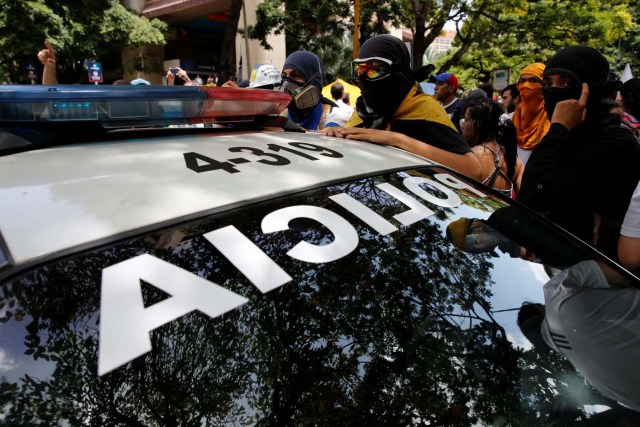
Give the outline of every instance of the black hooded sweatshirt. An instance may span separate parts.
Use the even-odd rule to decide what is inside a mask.
[[[584,241],[596,247],[611,258],[617,260],[617,245],[621,225],[633,192],[640,178],[640,147],[631,133],[621,125],[619,116],[608,113],[603,105],[598,105],[601,95],[591,90],[587,108],[588,112],[586,121],[571,131],[559,123],[554,123],[533,152],[526,166],[517,200],[539,212],[547,214],[548,218]],[[548,61],[545,74],[550,70],[569,69],[591,88],[605,82],[608,71],[608,62],[605,70],[597,69],[604,58],[596,51],[581,45],[562,50]]]

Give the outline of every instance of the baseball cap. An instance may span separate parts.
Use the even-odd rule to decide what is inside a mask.
[[[449,83],[454,89],[458,89],[459,85],[458,79],[457,78],[454,74],[450,73],[443,73],[439,75],[432,75],[429,79],[433,82],[437,81]]]

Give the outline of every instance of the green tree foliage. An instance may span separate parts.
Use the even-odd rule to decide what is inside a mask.
[[[617,62],[612,48],[616,46],[619,39],[631,29],[632,23],[626,0],[606,3],[589,0],[549,0],[527,1],[517,0],[510,8],[501,3],[500,14],[493,16],[480,15],[462,25],[454,44],[456,51],[465,48],[465,34],[471,31],[468,25],[474,25],[476,33],[468,45],[465,55],[455,60],[455,52],[442,62],[442,69],[451,69],[471,88],[472,84],[490,81],[492,69],[511,68],[517,76],[524,67],[533,62],[544,62],[557,51],[563,47],[576,44],[590,45],[608,55],[612,68]]]
[[[390,22],[398,21],[403,27],[409,28],[413,36],[412,51],[412,65],[415,69],[422,64],[422,60],[426,50],[429,46],[441,33],[445,25],[449,21],[458,20],[465,16],[466,3],[459,0],[404,0],[399,3],[400,8],[395,10],[395,13]]]
[[[78,1],[71,4],[49,0],[0,0],[0,61],[5,73],[9,73],[11,80],[19,82],[23,72],[22,67],[26,62],[38,63],[36,55],[44,46],[43,40],[49,40],[56,50],[58,72],[62,81],[72,82],[81,68],[83,59],[101,59],[120,52],[126,47],[135,48],[145,44],[164,44],[167,25],[162,21],[155,19],[149,20],[124,7],[116,0],[88,0]]]
[[[389,2],[385,0],[376,0],[366,1],[360,0],[359,39],[359,45],[361,45],[367,40],[375,35],[388,33],[390,27],[403,27],[403,18],[405,14],[407,6],[405,1],[397,2]],[[351,31],[353,31],[353,22],[351,22]]]
[[[256,24],[248,29],[250,37],[260,40],[262,46],[267,49],[272,49],[266,39],[269,34],[285,34],[286,40],[286,54],[299,50],[306,50],[316,53],[322,60],[325,67],[325,76],[331,80],[337,76],[347,77],[345,64],[348,65],[351,58],[351,50],[345,45],[346,41],[345,36],[350,20],[351,9],[348,0],[328,1],[317,0],[303,1],[266,0],[259,4],[256,10]]]
[[[615,59],[612,63],[612,69],[617,76],[620,77],[626,64],[629,63],[634,77],[640,77],[640,55],[637,54],[640,52],[640,3],[636,2],[630,4],[627,10],[631,15],[632,21],[631,27],[629,32],[620,36],[615,46],[610,46],[605,50],[609,57]]]
[[[498,2],[491,0],[404,0],[398,1],[373,0],[361,2],[359,37],[360,44],[375,35],[388,32],[391,27],[411,29],[413,37],[413,67],[423,65],[424,54],[435,38],[441,34],[447,22],[456,24],[456,36],[453,49],[448,54],[437,60],[438,72],[452,71],[460,75],[461,81],[470,87],[477,83],[490,81],[492,69],[512,68],[517,76],[523,67],[532,62],[545,60],[560,48],[572,44],[588,44],[602,51],[609,59],[613,69],[619,75],[627,62],[640,68],[640,60],[636,54],[640,45],[640,5],[629,6],[628,0],[616,0],[605,3],[595,0],[509,0]],[[350,57],[344,53],[351,48],[350,40],[343,37],[344,33],[353,32],[353,3],[344,1],[328,4],[316,1],[308,2],[293,0],[285,2],[281,0],[268,0],[258,7],[256,26],[252,28],[251,36],[261,40],[267,49],[266,35],[285,33],[287,37],[287,52],[302,48],[316,52],[327,52],[322,55],[323,60],[342,58],[347,63]]]

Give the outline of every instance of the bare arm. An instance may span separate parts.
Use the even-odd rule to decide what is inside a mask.
[[[618,257],[621,264],[636,275],[640,275],[640,238],[636,238],[620,235],[618,243]]]
[[[40,51],[37,55],[38,58],[44,66],[42,80],[42,84],[49,85],[53,85],[58,84],[57,78],[56,67],[56,62],[55,53],[53,48],[49,42],[46,40],[44,41],[46,48]]]
[[[418,140],[401,133],[375,129],[353,128],[343,128],[337,131],[342,136],[348,139],[352,139],[393,146],[425,157],[452,168],[460,172],[466,176],[477,180],[481,178],[481,166],[476,156],[471,152],[460,154],[454,153],[441,149]]]
[[[514,187],[516,194],[519,192],[521,185],[522,177],[524,170],[524,165],[521,160],[517,157],[514,173]]]
[[[175,76],[172,72],[171,70],[168,70],[166,74],[167,85],[172,86],[170,85],[174,85],[175,81]]]
[[[626,287],[632,287],[632,286],[628,279],[621,274],[616,271],[603,262],[599,261],[596,261],[598,265],[602,271],[610,285],[614,285]]]
[[[191,80],[186,72],[182,69],[178,67],[178,71],[176,75],[179,78],[184,81],[185,85],[191,83]]]

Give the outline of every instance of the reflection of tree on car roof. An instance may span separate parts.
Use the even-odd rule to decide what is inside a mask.
[[[296,420],[312,420],[324,425],[344,425],[355,419],[373,424],[411,425],[417,416],[435,425],[491,423],[498,415],[532,425],[551,416],[528,402],[545,402],[557,392],[548,382],[536,383],[522,377],[518,365],[523,352],[511,344],[504,329],[492,318],[490,262],[463,256],[445,240],[439,221],[422,221],[390,235],[378,234],[334,204],[328,196],[344,192],[377,212],[394,213],[406,208],[375,185],[386,183],[401,186],[405,175],[394,174],[348,183],[233,210],[179,227],[186,236],[173,246],[161,247],[143,237],[57,262],[12,281],[12,295],[2,290],[4,299],[17,301],[15,311],[32,317],[26,338],[37,358],[55,356],[56,368],[49,379],[29,381],[12,395],[19,406],[7,418],[34,425],[45,415],[58,419],[64,415],[79,423],[90,413],[90,424],[113,418],[130,424],[155,425],[186,419],[185,425],[217,424],[233,420],[280,424]],[[103,269],[146,252],[249,298],[251,303],[213,320],[195,311],[153,331],[149,339],[155,350],[95,380],[100,279]],[[315,245],[334,239],[317,221],[295,220],[290,230],[268,234],[261,233],[261,220],[273,211],[298,204],[325,206],[348,218],[360,235],[360,245],[350,255],[331,263],[309,264],[289,257],[286,252],[302,239]],[[263,295],[204,238],[203,234],[232,223],[293,277],[294,281]],[[140,288],[146,308],[163,302],[168,296],[144,280]],[[78,396],[76,402],[51,401],[59,395]],[[99,405],[116,391],[123,397],[108,405]],[[450,213],[450,208],[433,206],[436,215]],[[536,360],[527,365],[544,373]]]

